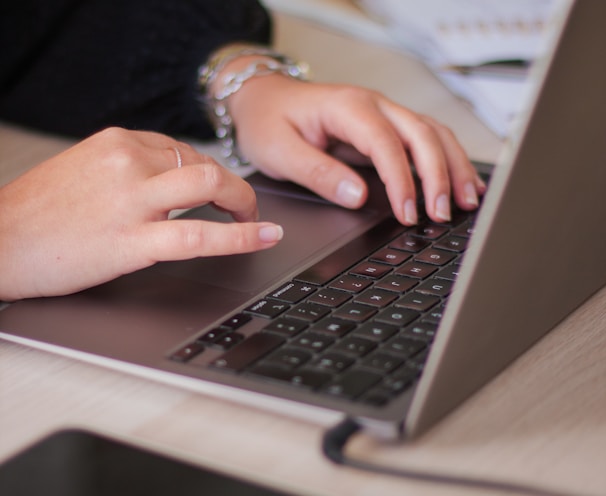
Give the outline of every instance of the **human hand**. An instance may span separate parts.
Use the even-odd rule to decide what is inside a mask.
[[[273,247],[282,236],[281,227],[265,222],[257,222],[257,209],[254,191],[246,182],[187,145],[160,134],[111,128],[96,134],[34,168],[0,190],[0,300],[10,301],[27,297],[66,294],[92,286],[161,261],[247,252]],[[238,223],[215,223],[198,220],[167,220],[171,210],[196,206],[207,203],[229,212]],[[184,165],[178,169],[176,147],[179,151]]]
[[[443,222],[451,218],[451,194],[459,208],[470,211],[478,206],[478,198],[487,188],[469,161],[463,149],[450,130],[430,117],[418,114],[391,101],[377,92],[353,86],[306,83],[275,74],[251,79],[230,99],[230,108],[236,127],[239,146],[243,155],[268,175],[278,179],[287,179],[300,183],[320,195],[345,207],[358,208],[365,202],[368,193],[366,185],[359,175],[339,159],[347,159],[350,163],[364,157],[374,164],[383,182],[395,216],[402,224],[411,225],[418,221],[414,183],[411,168],[411,159],[421,180],[427,213],[434,221]]]

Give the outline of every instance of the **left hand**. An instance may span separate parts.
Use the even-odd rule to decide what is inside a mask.
[[[338,158],[347,155],[371,160],[383,182],[396,218],[405,225],[416,224],[418,217],[411,165],[411,159],[422,182],[427,212],[430,218],[441,223],[451,218],[451,194],[459,208],[470,211],[478,206],[478,197],[485,192],[485,186],[452,132],[434,119],[401,106],[374,91],[352,86],[300,82],[277,74],[250,79],[230,100],[230,108],[236,127],[239,146],[243,155],[269,176],[295,181],[334,202],[348,208],[359,208],[366,200],[368,193],[366,184],[358,174]],[[335,144],[347,146],[348,154],[329,155]]]

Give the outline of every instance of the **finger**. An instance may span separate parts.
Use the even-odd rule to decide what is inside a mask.
[[[145,264],[161,261],[182,260],[198,257],[216,256],[252,252],[273,247],[283,238],[283,231],[281,226],[269,222],[255,223],[218,223],[196,220],[169,220],[150,223],[142,227],[132,239],[133,244],[131,253],[144,254]]]
[[[486,186],[473,166],[465,151],[450,129],[428,116],[421,116],[424,120],[434,127],[439,137],[445,154],[454,197],[456,204],[461,208],[465,210],[471,210],[477,208],[479,204],[479,195],[484,194]]]
[[[387,194],[394,213],[400,222],[410,225],[417,223],[416,200],[416,193],[410,165],[403,139],[391,123],[380,110],[374,98],[355,98],[347,105],[341,105],[334,109],[324,120],[326,132],[351,145],[364,155],[370,158],[386,188]]]
[[[275,141],[271,155],[260,158],[255,162],[263,164],[260,168],[271,176],[296,182],[325,198],[344,207],[353,209],[361,207],[366,200],[368,194],[366,185],[363,179],[349,167],[304,140],[294,129],[284,126],[280,129],[276,129],[274,133]],[[288,157],[288,167],[283,167],[284,157]]]
[[[171,169],[161,174],[150,177],[142,184],[141,193],[144,202],[153,210],[165,212],[175,209],[182,209],[212,203],[223,210],[229,212],[237,221],[253,221],[258,219],[258,212],[255,193],[251,186],[243,179],[218,164],[212,162]]]

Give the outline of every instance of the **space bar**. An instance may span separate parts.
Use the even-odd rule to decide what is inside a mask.
[[[407,229],[407,228],[391,217],[384,220],[358,237],[346,244],[315,264],[305,270],[294,278],[299,281],[311,284],[320,285],[325,284],[374,251],[388,242]]]
[[[228,351],[212,362],[212,366],[222,369],[234,371],[239,371],[258,360],[284,342],[283,338],[277,335],[265,332],[261,332],[251,336],[232,349]]]

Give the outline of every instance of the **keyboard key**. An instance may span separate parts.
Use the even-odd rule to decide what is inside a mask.
[[[316,289],[314,286],[295,281],[291,281],[281,287],[273,292],[268,296],[274,299],[291,303],[296,303],[313,293]]]
[[[225,353],[215,360],[212,364],[216,368],[235,371],[239,371],[263,357],[283,343],[284,339],[276,334],[261,332],[249,337],[235,347]]]
[[[366,323],[361,326],[352,333],[352,336],[356,336],[375,341],[384,341],[398,332],[398,327],[384,323],[372,321],[373,322]]]
[[[333,317],[322,319],[318,324],[313,326],[310,330],[316,332],[320,332],[325,333],[332,336],[336,338],[341,337],[348,333],[355,328],[355,324],[344,320]]]
[[[205,347],[202,343],[196,342],[184,346],[176,352],[169,357],[173,360],[181,362],[185,362],[204,351]]]
[[[421,339],[427,342],[431,342],[434,338],[437,330],[437,324],[432,323],[423,321],[423,322],[414,323],[402,331],[401,335],[407,337],[405,336]]]
[[[332,383],[327,386],[323,391],[327,394],[335,397],[347,399],[354,399],[366,392],[368,389],[381,380],[381,375],[374,372],[359,369],[346,372]]]
[[[251,320],[252,318],[250,315],[242,313],[238,313],[222,323],[220,327],[226,328],[231,330],[235,330],[241,327]]]
[[[283,312],[291,307],[285,303],[275,300],[266,298],[256,302],[252,305],[245,309],[245,312],[253,314],[260,317],[267,318],[272,318],[276,317]]]
[[[231,332],[216,340],[212,345],[216,347],[225,350],[231,349],[246,338],[243,335],[236,332]]]
[[[389,243],[389,247],[394,249],[403,251],[411,253],[417,253],[428,246],[429,246],[430,242],[413,236],[409,234],[405,234],[395,239]]]
[[[337,374],[342,372],[354,363],[354,358],[337,352],[328,352],[313,360],[310,364],[310,366],[326,372]]]
[[[344,275],[337,278],[330,284],[330,287],[335,289],[342,290],[354,293],[358,293],[360,292],[372,284],[372,280],[350,275]]]
[[[378,314],[375,318],[376,321],[399,327],[403,327],[409,324],[418,318],[421,314],[410,309],[402,308],[387,308]]]
[[[375,351],[364,359],[361,363],[364,367],[370,368],[382,373],[391,372],[402,364],[404,360],[402,358],[386,353],[379,351]]]
[[[452,251],[459,253],[464,252],[467,246],[468,239],[463,237],[455,236],[450,235],[436,242],[434,245],[435,248],[447,250]]]
[[[371,256],[370,259],[372,261],[379,262],[393,266],[397,266],[400,265],[409,258],[411,255],[395,249],[383,248]]]
[[[284,369],[284,368],[267,364],[259,364],[250,369],[247,373],[250,374],[281,382],[288,383],[295,386],[313,389],[318,389],[328,382],[333,377],[329,374],[321,371],[304,369],[295,371]]]
[[[370,306],[357,303],[348,303],[334,311],[333,315],[339,318],[356,322],[363,322],[367,320],[371,317],[377,312],[376,308]]]
[[[445,226],[433,224],[426,224],[428,225],[419,224],[411,229],[409,232],[411,234],[423,238],[433,240],[437,239],[446,233],[449,229]]]
[[[314,352],[318,352],[322,351],[334,343],[334,338],[325,334],[317,333],[308,331],[300,335],[291,342],[291,345],[309,350]]]
[[[415,261],[411,261],[404,264],[404,265],[397,269],[395,273],[398,275],[405,276],[422,279],[428,277],[436,271],[437,267],[428,264]]]
[[[198,338],[196,342],[203,345],[211,345],[217,341],[218,339],[222,337],[230,331],[228,329],[216,328],[207,332]]]
[[[344,291],[337,290],[328,288],[325,288],[318,291],[308,298],[306,301],[328,306],[333,308],[339,306],[348,300],[351,299],[352,295]]]
[[[421,262],[429,264],[442,266],[454,259],[456,255],[454,253],[436,249],[432,248],[423,251],[415,256],[414,261]]]
[[[421,312],[425,312],[441,301],[439,297],[436,296],[412,292],[401,297],[394,305],[397,307],[407,308]]]
[[[385,275],[392,270],[390,266],[373,262],[365,261],[351,269],[349,273],[360,276],[369,277],[373,279],[378,279]]]
[[[280,334],[284,336],[294,336],[309,326],[306,322],[299,320],[283,318],[278,318],[266,326],[263,330],[274,332]]]
[[[334,345],[331,349],[331,351],[342,352],[358,357],[364,356],[371,351],[377,346],[375,341],[356,336],[348,336]]]
[[[460,265],[456,264],[452,264],[445,267],[439,270],[435,275],[436,278],[449,280],[450,281],[454,281],[457,279],[460,272]]]
[[[314,322],[318,320],[329,313],[330,313],[330,309],[324,306],[318,305],[313,303],[303,302],[288,311],[285,315],[286,317],[303,320],[307,322]]]
[[[291,369],[298,367],[309,361],[312,357],[312,353],[302,349],[292,348],[281,348],[271,353],[267,358],[263,359],[263,363],[282,366]]]
[[[416,288],[415,287],[415,292],[422,293],[428,295],[432,295],[440,297],[444,297],[449,295],[452,289],[453,282],[451,281],[432,278],[425,281]]]
[[[390,275],[381,280],[376,283],[374,287],[387,290],[392,291],[399,293],[403,293],[409,290],[417,284],[418,284],[418,281],[402,275]]]
[[[426,343],[422,341],[401,336],[397,336],[389,341],[383,348],[383,350],[393,353],[404,359],[408,359],[426,347]]]
[[[397,294],[393,292],[378,288],[374,287],[371,287],[355,298],[354,302],[381,308],[386,306],[397,298]]]

